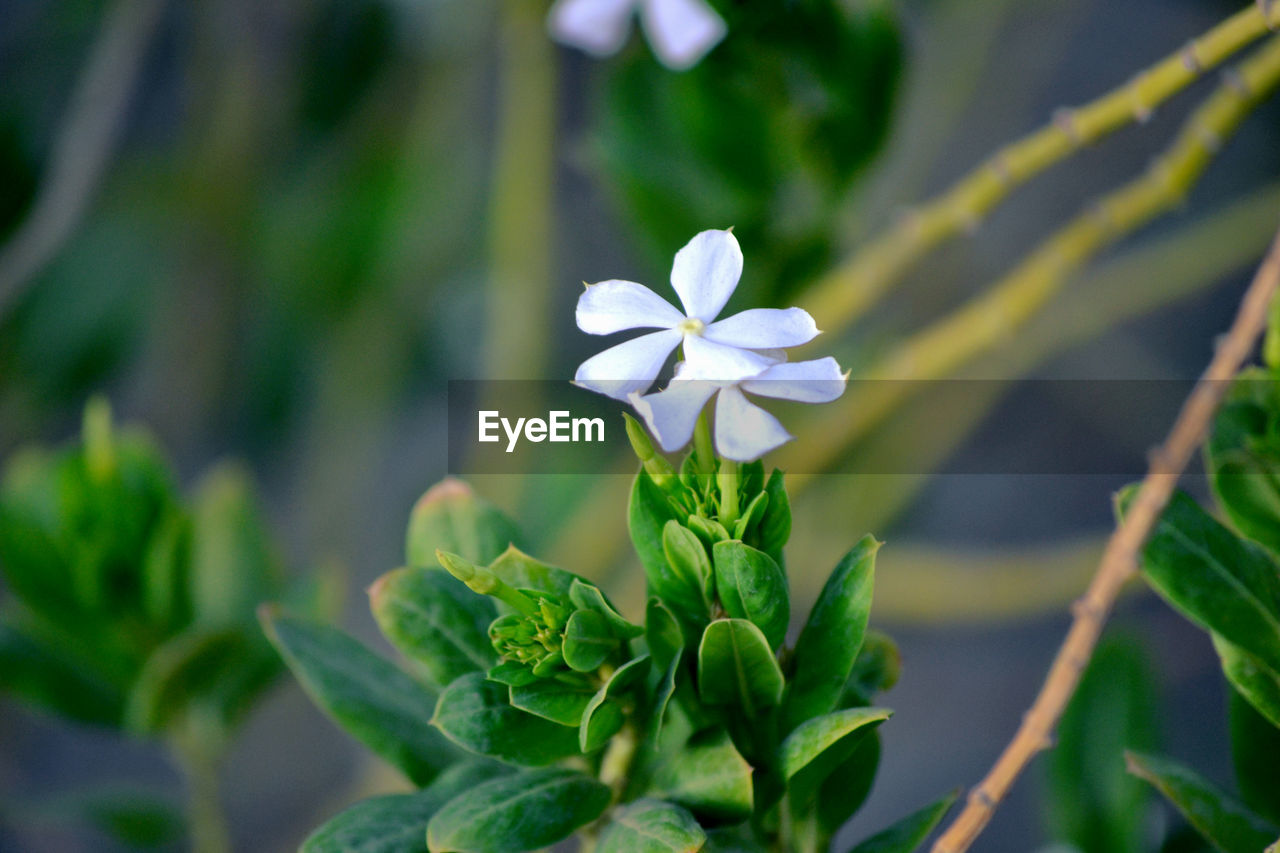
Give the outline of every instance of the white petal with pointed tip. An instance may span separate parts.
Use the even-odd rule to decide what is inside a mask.
[[[756,376],[775,364],[774,360],[755,352],[712,342],[701,336],[690,334],[684,336],[684,362],[681,371],[681,379],[706,380],[730,383]]]
[[[703,0],[643,0],[641,7],[641,20],[650,44],[661,62],[672,70],[685,70],[696,64],[726,35],[726,25],[717,13]]]
[[[834,358],[826,357],[821,359],[775,365],[754,378],[742,382],[740,386],[743,391],[769,397],[808,403],[823,403],[835,400],[843,394],[847,380]]]
[[[578,368],[574,381],[578,385],[620,400],[626,400],[631,393],[644,391],[651,385],[671,352],[680,344],[681,334],[678,330],[665,330],[644,335],[610,348],[583,362]]]
[[[687,316],[710,324],[720,312],[736,288],[743,269],[743,255],[736,239],[729,231],[709,230],[698,234],[675,255],[670,281],[679,296]]]
[[[588,286],[579,298],[576,310],[577,325],[585,333],[601,335],[634,328],[672,328],[686,319],[678,310],[652,290],[638,283],[621,280],[610,280]]]
[[[717,399],[714,434],[716,447],[721,456],[740,462],[751,462],[793,438],[773,415],[748,401],[737,387],[731,386],[722,389]]]
[[[638,0],[557,0],[548,14],[547,25],[552,38],[560,42],[580,49],[597,57],[615,54],[625,44],[630,28],[633,11]]]
[[[786,309],[750,309],[710,324],[705,329],[702,334],[707,339],[721,344],[755,350],[784,348],[802,345],[816,337],[819,332],[813,319],[805,310],[793,307]]]
[[[645,396],[632,394],[629,399],[646,424],[651,434],[655,436],[664,451],[671,452],[689,444],[698,418],[708,399],[721,387],[713,382],[696,381],[673,381],[665,390]]]

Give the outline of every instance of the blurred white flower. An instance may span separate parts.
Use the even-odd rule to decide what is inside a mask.
[[[725,36],[726,28],[723,19],[703,0],[557,0],[548,15],[548,28],[554,39],[598,57],[614,54],[622,48],[629,34],[633,15],[638,11],[645,34],[659,60],[672,70],[684,70],[693,66]]]
[[[743,393],[809,403],[830,402],[842,395],[848,378],[832,357],[793,363],[778,361],[757,376],[732,382],[690,378],[682,364],[667,389],[645,396],[633,393],[629,399],[663,449],[669,452],[679,449],[691,440],[698,417],[708,400],[718,392],[715,409],[714,442],[719,456],[741,462],[749,462],[780,446],[793,438],[773,415],[750,402]]]
[[[673,351],[683,344],[685,378],[732,382],[758,375],[778,362],[777,355],[759,351],[795,346],[811,341],[819,332],[811,316],[803,309],[750,309],[716,322],[716,318],[737,286],[744,265],[740,247],[730,231],[709,230],[698,234],[676,254],[670,280],[684,308],[683,313],[646,286],[631,281],[611,280],[588,286],[576,305],[577,326],[586,333],[602,335],[635,328],[660,329],[605,350],[581,364],[574,377],[575,384],[620,400],[648,389]]]

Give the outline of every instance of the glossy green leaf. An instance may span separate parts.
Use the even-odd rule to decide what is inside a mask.
[[[542,766],[578,752],[578,738],[575,730],[512,707],[507,686],[486,680],[483,674],[473,673],[457,678],[439,697],[431,723],[450,740],[471,752],[517,765]]]
[[[803,811],[815,799],[819,787],[836,768],[852,755],[866,736],[891,715],[892,711],[876,708],[857,708],[838,711],[806,721],[787,736],[779,749],[779,765],[793,807],[798,812]]]
[[[1220,791],[1189,769],[1168,759],[1127,751],[1125,755],[1130,772],[1152,784],[1183,816],[1205,838],[1224,853],[1257,853],[1277,838],[1277,829],[1269,826],[1244,806]]]
[[[665,493],[656,486],[642,469],[633,482],[628,505],[628,527],[632,542],[648,580],[650,593],[666,597],[662,591],[670,575],[663,549],[663,532],[665,524],[676,516]]]
[[[871,605],[876,554],[881,544],[871,536],[865,536],[842,559],[826,582],[798,638],[793,655],[793,667],[784,710],[784,730],[788,730],[806,720],[828,712],[835,708],[850,677],[862,647]]]
[[[767,493],[761,491],[756,493],[754,497],[743,511],[741,516],[735,524],[732,539],[745,540],[748,532],[757,530],[766,510],[769,499]],[[748,493],[744,485],[744,493]]]
[[[190,591],[195,619],[200,625],[218,627],[249,622],[260,604],[274,596],[282,585],[283,572],[262,521],[249,474],[239,466],[225,465],[207,473],[198,488],[192,512]]]
[[[920,847],[933,829],[942,819],[958,796],[958,792],[951,792],[917,811],[905,817],[855,846],[849,853],[912,853]]]
[[[311,834],[301,845],[299,853],[427,853],[426,831],[429,820],[447,802],[479,784],[508,772],[500,765],[490,763],[464,762],[448,768],[428,787],[414,793],[385,795],[359,801],[329,820]]]
[[[578,610],[571,614],[565,629],[562,651],[565,662],[570,668],[580,672],[591,672],[600,667],[619,647],[619,642],[604,617],[591,610]]]
[[[1048,754],[1048,824],[1053,838],[1073,844],[1076,849],[1106,853],[1126,853],[1146,847],[1152,818],[1153,797],[1149,787],[1126,772],[1122,755],[1126,749],[1147,750],[1157,747],[1159,710],[1153,689],[1154,673],[1139,643],[1111,633],[1101,640],[1058,726],[1058,746]]]
[[[1280,671],[1280,570],[1265,548],[1241,538],[1209,516],[1193,499],[1180,491],[1172,497],[1143,552],[1142,567],[1147,579],[1170,604],[1201,627],[1221,634],[1225,639],[1258,657],[1273,670]],[[1132,488],[1121,496],[1121,507],[1133,494]]]
[[[576,688],[554,679],[540,679],[521,686],[510,686],[510,704],[514,707],[564,726],[577,727],[593,695],[589,689]]]
[[[622,617],[606,598],[597,586],[575,579],[571,585],[569,595],[570,600],[577,608],[595,611],[604,618],[615,635],[621,639],[632,639],[641,635],[645,631],[642,627],[632,624]]]
[[[1230,691],[1230,722],[1231,750],[1237,785],[1246,805],[1273,825],[1280,828],[1280,729],[1263,716],[1247,701],[1235,691]]]
[[[691,813],[678,805],[653,799],[641,799],[629,804],[618,811],[601,834],[596,849],[598,853],[698,853],[706,842],[706,834]]]
[[[741,755],[723,730],[713,729],[697,736],[671,754],[664,756],[656,768],[647,795],[679,804],[696,814],[716,821],[731,822],[744,820],[752,814],[754,802],[752,767]]]
[[[625,694],[645,677],[649,669],[649,655],[643,655],[619,667],[592,697],[582,713],[579,734],[579,745],[582,752],[591,752],[602,746],[619,731],[624,721],[624,710]]]
[[[491,599],[474,593],[458,580],[437,568],[410,567],[398,569],[383,575],[369,588],[370,606],[381,631],[403,656],[421,666],[428,678],[439,687],[446,686],[459,676],[476,671],[486,671],[497,662],[488,634],[488,627],[498,614]]]
[[[683,663],[683,649],[678,649],[674,657],[672,657],[657,686],[646,732],[646,739],[653,748],[657,749],[670,701],[676,690],[679,673]]]
[[[563,600],[568,600],[571,587],[575,580],[585,580],[572,573],[542,562],[511,546],[489,565],[489,569],[504,582],[518,589],[552,593]],[[497,606],[500,611],[505,611],[506,605],[498,601]]]
[[[426,833],[428,849],[434,853],[484,853],[529,851],[549,846],[569,836],[574,830],[595,820],[609,804],[611,793],[607,786],[579,772],[555,768],[522,772],[484,782],[450,801],[430,819]]]
[[[1265,665],[1255,656],[1232,644],[1214,632],[1211,636],[1220,659],[1225,675],[1238,692],[1274,725],[1280,727],[1280,675]]]
[[[335,628],[264,610],[262,617],[267,634],[312,700],[343,729],[403,772],[417,785],[425,785],[458,756],[458,752],[429,725],[435,698],[431,692],[384,658],[376,655],[353,638]]]
[[[652,597],[647,601],[646,612],[645,633],[647,645],[656,665],[660,668],[666,667],[684,647],[684,639],[681,627],[668,607],[658,598]]]
[[[705,620],[711,608],[713,593],[712,567],[705,548],[698,536],[674,519],[663,525],[662,540],[665,567],[659,579],[650,578],[652,591],[679,610],[685,612],[696,621]]]
[[[1280,554],[1280,475],[1280,449],[1272,432],[1280,418],[1280,384],[1270,372],[1260,369],[1243,370],[1238,376],[1216,416],[1212,432],[1205,446],[1206,464],[1215,494],[1235,529]]]
[[[411,566],[430,568],[437,566],[435,553],[438,549],[457,554],[474,563],[484,565],[496,560],[511,544],[519,544],[521,539],[516,525],[496,507],[474,493],[469,485],[457,479],[446,478],[424,493],[412,510],[406,536],[406,563]]]
[[[829,837],[835,834],[864,803],[872,790],[881,755],[881,744],[878,732],[872,731],[857,744],[851,754],[830,773],[819,789],[814,811],[814,817],[820,831]]]
[[[774,560],[766,554],[735,540],[717,543],[713,549],[713,556],[716,592],[728,616],[750,621],[760,628],[771,648],[777,649],[785,638],[790,615],[790,604],[787,580],[782,570]]]
[[[522,686],[536,682],[538,678],[527,665],[516,661],[503,661],[487,671],[486,677],[490,680],[513,687]]]
[[[709,705],[728,705],[748,720],[753,720],[765,710],[778,705],[781,700],[784,684],[782,672],[764,635],[756,625],[744,619],[720,619],[709,624],[704,633],[698,652],[698,687],[702,700]]]
[[[772,556],[780,562],[780,555],[789,538],[792,524],[789,498],[785,488],[784,475],[780,470],[774,470],[770,476],[765,487],[765,494],[769,497],[756,534],[756,547]]]

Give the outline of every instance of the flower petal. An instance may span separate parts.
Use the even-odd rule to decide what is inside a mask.
[[[574,384],[619,400],[626,400],[629,394],[646,390],[657,376],[668,356],[680,344],[681,334],[678,330],[665,330],[641,336],[610,348],[583,362],[575,373]]]
[[[683,305],[687,316],[699,319],[708,325],[714,320],[736,288],[743,266],[743,257],[736,239],[730,231],[708,230],[698,234],[676,254],[671,274],[671,282]]]
[[[775,365],[754,378],[742,382],[740,386],[743,391],[770,397],[809,403],[825,403],[836,399],[842,395],[846,387],[847,377],[834,358],[827,357],[821,359]]]
[[[684,361],[680,375],[680,379],[735,382],[756,376],[778,363],[766,355],[709,341],[703,336],[688,334],[684,336]]]
[[[638,283],[620,280],[610,280],[588,286],[579,298],[576,311],[577,326],[589,334],[609,334],[631,328],[672,328],[686,319],[678,310],[652,290]]]
[[[547,22],[548,30],[553,39],[584,51],[597,57],[610,55],[619,51],[625,43],[629,32],[632,12],[637,0],[557,0],[548,14]]]
[[[643,0],[642,11],[642,23],[651,46],[661,62],[670,69],[680,71],[692,67],[726,35],[726,25],[717,13],[703,0]]]
[[[812,340],[819,332],[813,319],[805,310],[793,307],[786,309],[750,309],[710,324],[702,331],[705,337],[714,342],[749,349],[766,349],[798,346]]]
[[[643,396],[632,394],[629,399],[663,449],[668,452],[677,450],[690,442],[698,417],[707,401],[721,387],[713,382],[696,381],[674,381],[663,391]]]
[[[793,438],[775,417],[747,400],[737,387],[730,386],[722,389],[717,399],[714,434],[717,451],[723,457],[741,462],[751,462]]]

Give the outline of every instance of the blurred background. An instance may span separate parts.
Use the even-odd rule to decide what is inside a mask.
[[[88,396],[106,394],[122,420],[146,425],[169,454],[186,489],[210,464],[234,456],[253,472],[267,519],[291,567],[336,561],[346,568],[345,626],[381,649],[362,590],[402,560],[404,524],[413,501],[444,474],[448,379],[566,379],[603,344],[576,331],[572,312],[582,281],[624,277],[664,288],[672,254],[700,229],[735,226],[747,267],[730,309],[806,303],[810,285],[916,204],[947,187],[999,146],[1047,122],[1053,111],[1112,89],[1246,4],[1214,0],[795,0],[724,0],[729,36],[690,72],[662,68],[637,30],[619,55],[595,60],[548,39],[543,0],[234,0],[194,4],[141,0],[0,0],[0,458],[29,443],[56,444],[74,437]],[[908,399],[848,443],[833,437],[816,476],[794,498],[797,527],[787,559],[799,606],[806,607],[838,556],[865,531],[885,538],[872,621],[900,641],[904,659],[876,790],[845,833],[854,840],[985,771],[1033,698],[1111,524],[1110,496],[1143,462],[1120,454],[1116,475],[981,475],[982,459],[1009,451],[1051,471],[1056,450],[1022,428],[1031,418],[1060,417],[1101,455],[1155,444],[1167,427],[1039,388],[1025,394],[993,382],[991,393],[939,416],[926,398]],[[1193,379],[1207,361],[1280,212],[1280,104],[1264,102],[1228,141],[1176,211],[1101,252],[1030,318],[953,373],[967,378]],[[818,315],[821,350],[857,371],[989,286],[1092,200],[1140,174],[1217,81],[1209,74],[1150,117],[1072,156],[921,263],[856,322],[834,328]],[[249,721],[221,774],[237,849],[290,851],[322,819],[357,797],[403,784],[342,737],[287,679]],[[171,789],[180,781],[156,746],[36,714],[0,696],[0,850],[105,850],[103,836],[60,812],[59,797],[106,786]],[[1124,695],[1098,698],[1100,710],[1226,784],[1225,692],[1209,640],[1148,593],[1134,591],[1116,614]],[[626,484],[617,478],[482,476],[472,484],[524,523],[539,555],[599,580],[635,613],[644,580],[619,544]],[[978,845],[992,852],[1037,850],[1059,840],[1072,778],[1037,761]],[[913,458],[902,474],[852,475],[859,454],[895,451]],[[1153,837],[1173,819],[1151,802],[1140,807]],[[856,399],[831,408],[856,415]]]

